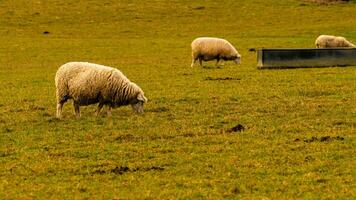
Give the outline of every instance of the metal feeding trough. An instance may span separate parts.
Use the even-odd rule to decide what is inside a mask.
[[[288,68],[311,67],[320,67],[343,66],[356,66],[356,48],[314,48],[292,49],[263,49],[265,48],[257,50],[257,55],[258,63],[257,67],[260,69],[277,68]]]

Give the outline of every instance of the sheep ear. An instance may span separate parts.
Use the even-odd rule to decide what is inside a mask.
[[[141,93],[139,95],[138,93],[137,99],[140,101],[147,102],[147,98]]]

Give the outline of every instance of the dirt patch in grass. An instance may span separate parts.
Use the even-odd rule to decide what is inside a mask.
[[[99,169],[94,171],[93,174],[112,174],[121,175],[125,173],[133,172],[144,171],[142,172],[153,171],[163,171],[164,169],[163,167],[159,166],[146,167],[130,168],[127,166],[117,166],[111,169],[107,170],[105,170]]]
[[[233,132],[241,132],[245,130],[245,127],[243,125],[239,124],[235,126],[230,129],[229,129],[226,131],[230,133]]]
[[[351,1],[349,0],[303,0],[303,2],[309,2],[316,3],[322,5],[332,4],[339,3],[346,3]]]
[[[117,174],[121,175],[122,174],[130,171],[129,167],[125,166],[118,166],[114,168],[109,171],[111,173]]]
[[[328,136],[324,136],[317,138],[319,137],[313,136],[311,138],[305,139],[303,141],[307,143],[316,142],[329,142],[337,140],[340,141],[344,140],[344,137],[338,136],[334,137]],[[294,141],[294,142],[298,142],[302,141],[301,139],[297,138]]]

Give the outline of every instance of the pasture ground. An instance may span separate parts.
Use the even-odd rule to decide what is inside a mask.
[[[279,70],[256,70],[256,55],[248,48],[277,47],[303,48],[314,47],[314,39],[321,34],[342,35],[356,43],[356,2],[323,5],[297,0],[199,0],[195,1],[179,0],[170,1],[160,0],[145,1],[81,0],[51,1],[0,0],[0,199],[236,199],[291,199],[295,198],[318,199],[354,199],[356,195],[355,178],[356,72],[356,67]],[[110,119],[104,112],[97,119],[93,115],[96,106],[82,107],[82,119],[75,119],[71,102],[64,105],[64,120],[55,119],[55,98],[54,75],[59,66],[70,61],[86,61],[117,67],[132,81],[141,86],[149,100],[142,115],[134,115],[129,107],[115,109]],[[190,68],[190,42],[197,36],[213,36],[225,38],[235,45],[242,56],[242,64],[238,66],[229,62],[217,69],[214,62],[205,63],[204,69],[198,66]],[[228,131],[239,123],[246,129],[241,132]]]

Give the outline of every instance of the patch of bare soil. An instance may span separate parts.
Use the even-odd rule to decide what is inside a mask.
[[[229,129],[226,131],[231,133],[232,132],[241,132],[245,130],[245,127],[243,125],[239,124],[235,126],[230,129]]]
[[[121,175],[125,173],[131,172],[144,171],[163,171],[164,169],[163,167],[157,166],[148,167],[136,168],[130,168],[127,166],[116,166],[116,167],[112,169],[106,170],[99,169],[94,171],[93,174],[110,174],[110,173],[114,174]]]
[[[313,137],[306,139],[302,140],[307,143],[316,142],[329,142],[338,140],[340,141],[344,140],[344,137],[338,136],[334,137],[330,136],[324,136],[317,138],[319,137],[313,136]],[[302,139],[297,138],[293,141],[296,142],[302,141],[300,140]]]
[[[348,0],[301,0],[304,2],[309,2],[316,3],[321,5],[325,5],[339,3],[346,3],[350,1]]]
[[[217,81],[232,80],[242,80],[240,78],[230,77],[219,77],[215,78],[211,77],[207,77],[203,80],[210,81]]]

